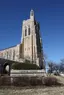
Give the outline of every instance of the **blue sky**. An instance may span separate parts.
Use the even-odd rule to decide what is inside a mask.
[[[60,59],[64,58],[64,1],[62,0],[0,0],[0,49],[3,49],[8,47],[13,46],[19,43],[20,43],[21,37],[22,22],[24,19],[28,19],[30,14],[30,10],[33,9],[35,13],[35,17],[36,19],[40,24],[41,35],[43,42],[43,49],[45,54],[47,55],[49,61],[50,60],[51,60],[55,62],[60,62]]]

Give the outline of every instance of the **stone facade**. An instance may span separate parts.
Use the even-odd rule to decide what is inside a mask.
[[[22,32],[21,43],[13,47],[8,48],[0,51],[0,57],[3,58],[16,61],[21,61],[22,59],[26,60],[24,59],[30,60],[33,64],[37,64],[38,66],[43,67],[43,56],[42,45],[40,35],[40,28],[39,24],[35,19],[34,15],[34,11],[32,10],[31,9],[30,15],[30,19],[26,20],[23,21],[22,26]]]
[[[17,61],[19,57],[19,46],[21,45],[16,45],[18,46],[11,47],[0,51],[0,57],[3,58],[10,60],[16,60]]]

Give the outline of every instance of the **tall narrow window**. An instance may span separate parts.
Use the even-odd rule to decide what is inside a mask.
[[[27,36],[27,28],[25,26],[25,36]]]
[[[13,50],[13,60],[15,60],[15,50]]]
[[[30,27],[28,27],[28,35],[30,35]]]

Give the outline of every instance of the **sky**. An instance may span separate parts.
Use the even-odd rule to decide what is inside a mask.
[[[21,39],[22,25],[22,21],[28,19],[29,19],[30,15],[30,10],[33,9],[35,14],[35,18],[40,24],[40,31],[42,39],[43,47],[44,54],[47,56],[47,60],[49,60],[59,63],[57,62],[61,62],[59,61],[64,58],[64,1],[62,0],[0,0],[0,50],[8,47],[13,46],[20,43]]]

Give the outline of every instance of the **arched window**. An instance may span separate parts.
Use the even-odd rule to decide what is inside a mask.
[[[25,36],[27,36],[27,28],[25,26]]]
[[[28,35],[30,35],[30,27],[28,27]]]

